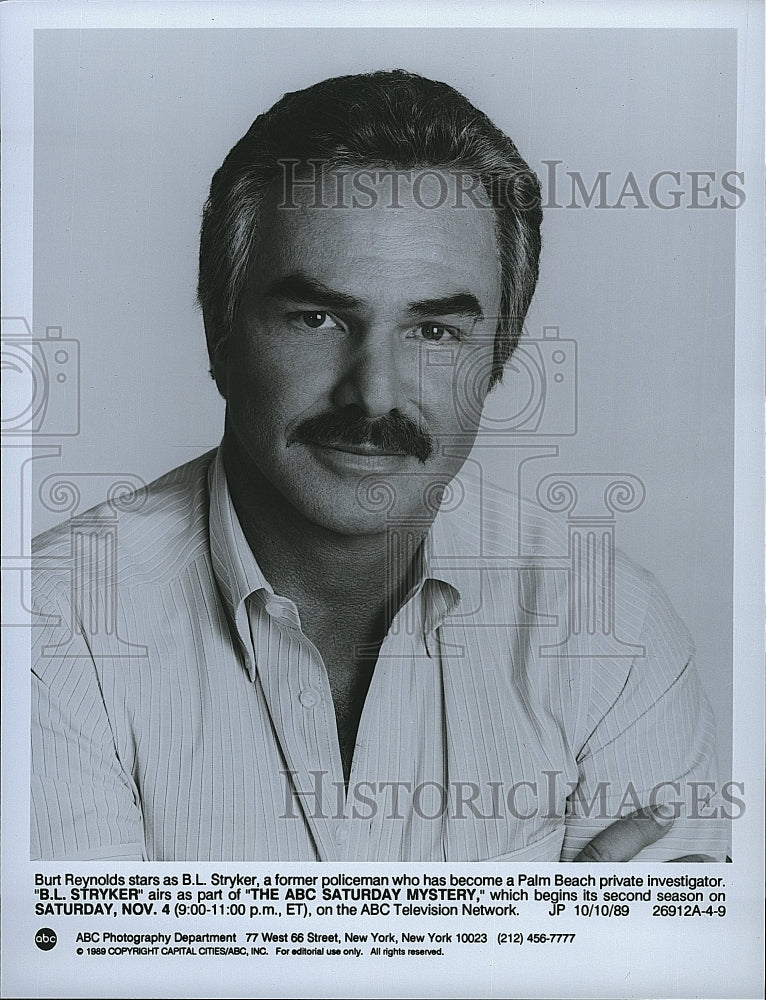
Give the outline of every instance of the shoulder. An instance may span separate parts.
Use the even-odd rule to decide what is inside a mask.
[[[550,508],[482,477],[480,465],[469,460],[456,483],[454,507],[448,514],[453,533],[465,555],[472,551],[508,568],[513,582],[508,591],[517,606],[558,617],[560,629],[580,635],[584,655],[608,658],[610,649],[620,653],[620,643],[644,648],[646,656],[663,649],[662,660],[688,660],[694,653],[692,638],[655,575],[616,546],[616,521],[597,524]]]
[[[198,552],[208,547],[208,470],[216,453],[211,451],[167,473],[140,489],[128,492],[116,490],[101,503],[37,536],[32,542],[33,586],[39,589],[53,576],[71,568],[85,548],[92,555],[99,555],[102,564],[113,552],[122,585],[138,579],[155,579],[178,570],[180,564],[193,560]],[[79,572],[88,573],[87,560],[80,558]]]

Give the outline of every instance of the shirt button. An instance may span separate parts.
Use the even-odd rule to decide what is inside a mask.
[[[302,706],[306,708],[313,708],[321,702],[321,695],[314,689],[308,688],[301,691],[299,695],[299,700]]]
[[[348,839],[348,831],[345,824],[339,823],[335,829],[335,842],[339,845],[344,844]]]

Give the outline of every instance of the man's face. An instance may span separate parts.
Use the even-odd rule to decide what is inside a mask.
[[[354,205],[349,197],[337,207],[337,175],[326,174],[324,208],[310,192],[294,197],[300,208],[280,208],[277,194],[265,199],[254,263],[226,356],[215,377],[227,400],[227,443],[241,475],[265,478],[284,500],[312,523],[342,534],[374,534],[385,530],[388,518],[421,520],[434,516],[434,485],[445,485],[459,471],[475,437],[491,371],[501,285],[493,211],[461,203],[454,176],[430,177],[417,188],[400,184],[397,208],[392,207],[390,178],[373,185],[378,198],[370,208]]]

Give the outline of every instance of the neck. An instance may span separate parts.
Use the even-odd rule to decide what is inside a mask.
[[[223,457],[230,494],[245,537],[264,575],[276,592],[293,600],[300,609],[307,604],[327,608],[360,609],[365,616],[392,618],[413,583],[423,537],[407,532],[396,547],[391,546],[388,532],[360,535],[345,535],[311,522],[291,505],[240,452],[230,435],[224,435]]]

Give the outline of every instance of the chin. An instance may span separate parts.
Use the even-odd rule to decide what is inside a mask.
[[[340,506],[333,509],[313,508],[305,513],[307,518],[316,525],[335,534],[347,537],[358,537],[379,535],[385,533],[389,524],[389,520],[386,512],[378,513],[368,512],[360,509],[357,505],[354,510],[343,510]]]
[[[371,536],[385,533],[391,524],[411,521],[423,522],[424,510],[414,511],[412,504],[403,504],[392,483],[384,480],[371,478],[368,483],[360,483],[358,488],[324,492],[319,496],[303,500],[298,509],[307,520],[324,529],[345,536]]]
[[[345,477],[327,475],[323,469],[313,468],[311,476],[291,476],[282,492],[283,497],[308,521],[326,530],[347,536],[374,535],[384,533],[392,524],[429,525],[439,505],[440,496],[435,487],[442,486],[452,478],[454,471],[430,470],[418,463],[417,470],[379,471]]]

